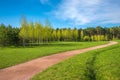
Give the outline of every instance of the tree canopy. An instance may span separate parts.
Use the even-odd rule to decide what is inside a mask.
[[[41,43],[47,43],[53,41],[105,41],[117,39],[120,39],[120,26],[105,28],[107,27],[96,26],[98,27],[89,27],[84,29],[80,29],[74,28],[75,29],[67,28],[60,28],[62,29],[56,28],[57,29],[52,28],[50,21],[47,18],[45,25],[42,24],[37,22],[33,23],[33,22],[28,23],[26,19],[24,17],[21,22],[21,27],[19,28],[15,28],[9,25],[7,26],[3,24],[0,25],[0,45],[3,46],[16,45],[20,45],[22,44],[23,46],[30,45],[34,43],[38,43],[38,45]]]

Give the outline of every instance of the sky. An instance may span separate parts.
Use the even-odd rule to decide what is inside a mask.
[[[9,25],[9,24],[15,27],[20,27],[20,23],[21,17],[22,16],[24,15],[28,21],[29,22],[40,22],[44,24],[45,20],[48,19],[51,23],[51,25],[55,28],[65,28],[63,27],[69,28],[67,27],[74,28],[74,27],[81,28],[91,27],[100,26],[106,27],[115,26],[119,26],[120,24],[120,0],[0,0],[0,23],[4,23],[5,25]]]

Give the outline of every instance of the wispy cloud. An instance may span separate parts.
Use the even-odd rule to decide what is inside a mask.
[[[61,4],[58,6],[57,10],[54,11],[54,15],[59,18],[64,20],[68,20],[72,22],[77,25],[82,25],[84,24],[97,22],[100,23],[120,23],[120,8],[119,10],[120,6],[119,7],[120,3],[119,5],[120,2],[117,0],[115,0],[113,4],[113,2],[109,2],[113,0],[63,0]]]
[[[45,4],[49,2],[49,0],[40,0],[40,1],[41,4]]]

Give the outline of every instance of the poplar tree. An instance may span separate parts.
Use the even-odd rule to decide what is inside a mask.
[[[57,39],[57,41],[60,41],[61,35],[60,29],[59,31],[58,29],[56,33]]]
[[[73,34],[74,41],[77,41],[78,37],[78,30],[75,28],[74,27]]]
[[[28,38],[28,25],[25,17],[22,17],[21,26],[19,35],[22,39],[23,45],[25,48],[25,42]]]
[[[84,36],[84,32],[85,31],[81,30],[81,40],[83,40]]]
[[[43,41],[44,34],[43,27],[41,23],[35,23],[35,30],[34,31],[35,35],[35,39],[36,39],[38,44]]]
[[[35,29],[34,31],[34,25],[32,21],[30,24],[29,22],[28,29],[28,34],[29,40],[32,44],[34,40]]]

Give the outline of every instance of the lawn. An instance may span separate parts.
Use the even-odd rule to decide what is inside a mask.
[[[51,67],[50,67],[41,73],[37,74],[36,76],[31,79],[34,80],[120,80],[120,40],[119,42],[118,40],[119,44],[108,47],[102,49],[98,49],[93,51],[87,52],[86,53],[77,55],[71,58],[66,60]]]
[[[34,47],[26,47],[24,48],[20,47],[18,48],[14,47],[0,48],[0,69],[15,65],[21,63],[34,59],[40,57],[53,54],[60,52],[71,50],[85,48],[98,45],[108,43],[108,42],[101,41],[99,42],[54,42],[47,44],[41,44],[41,46],[37,47],[38,46]]]

